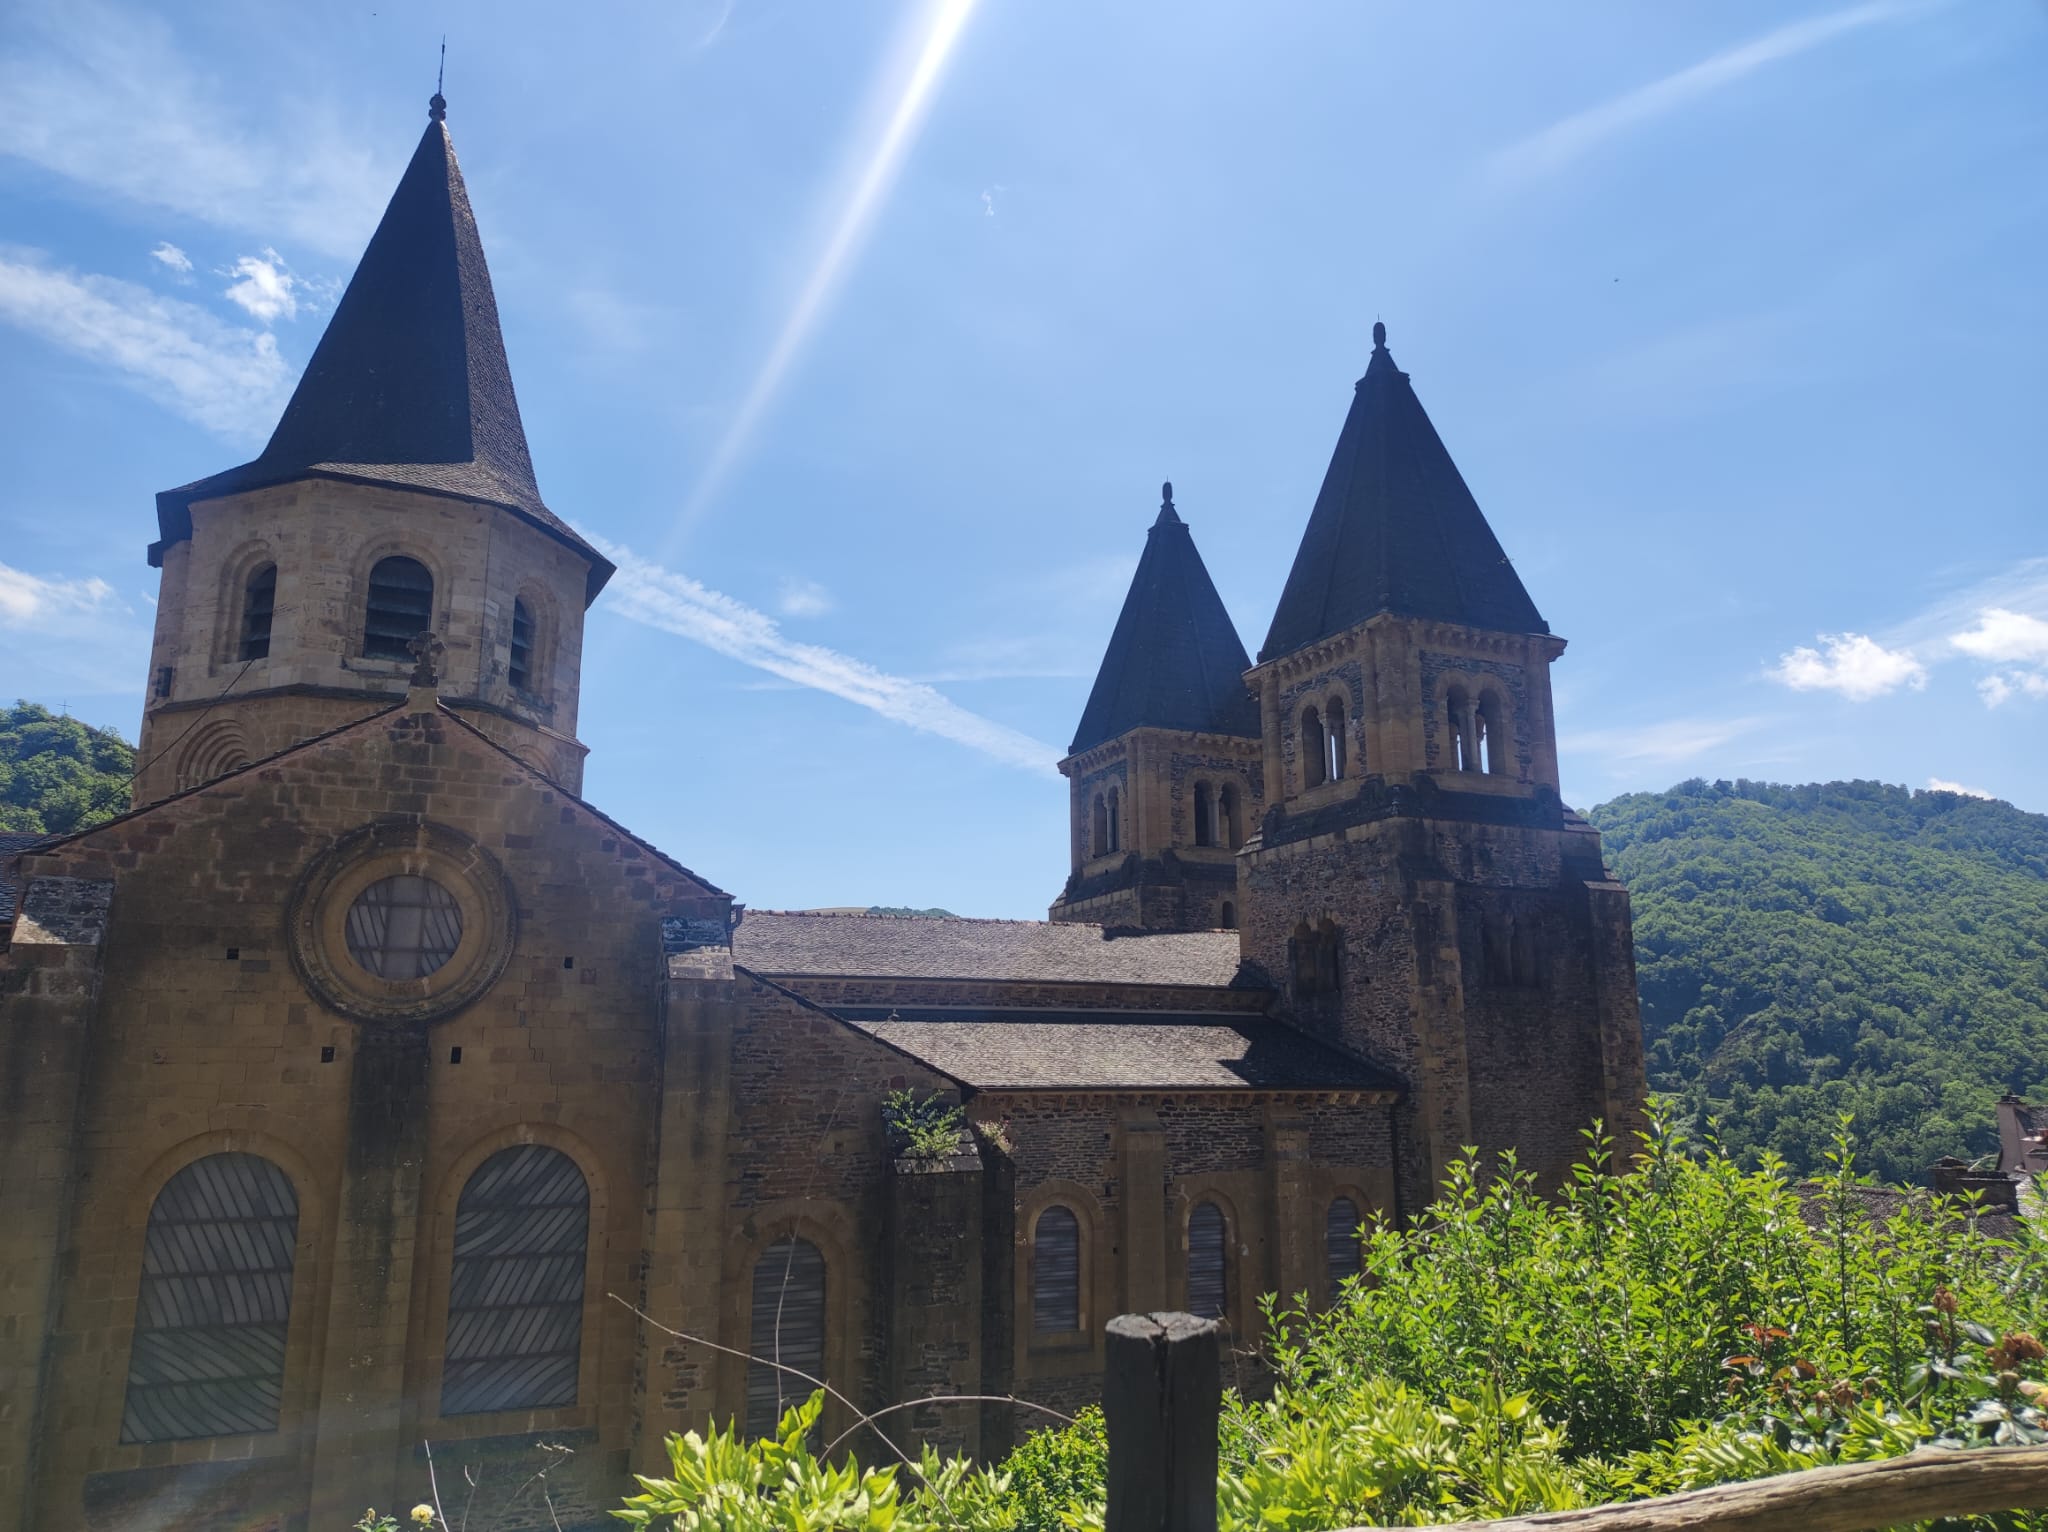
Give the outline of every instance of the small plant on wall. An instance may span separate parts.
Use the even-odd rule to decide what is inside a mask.
[[[903,1152],[913,1159],[938,1160],[955,1153],[964,1121],[964,1109],[937,1092],[921,1097],[912,1089],[905,1088],[893,1092],[885,1098],[883,1105],[884,1121],[893,1141],[903,1144]]]

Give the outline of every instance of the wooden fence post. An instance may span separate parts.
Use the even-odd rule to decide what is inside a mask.
[[[1108,1323],[1104,1403],[1108,1442],[1106,1532],[1215,1532],[1217,1521],[1218,1424],[1221,1400],[1219,1325],[1182,1312],[1118,1316]]]

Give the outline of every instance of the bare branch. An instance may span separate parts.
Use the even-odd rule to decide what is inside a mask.
[[[824,1455],[828,1456],[849,1438],[881,1416],[927,1404],[1004,1403],[1045,1414],[1067,1425],[1074,1424],[1073,1418],[1045,1406],[1010,1395],[935,1395],[892,1404],[862,1417],[825,1447]]]

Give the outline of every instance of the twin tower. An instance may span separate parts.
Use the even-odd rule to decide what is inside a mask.
[[[1248,981],[1269,983],[1294,1022],[1396,1070],[1410,1083],[1407,1112],[1434,1163],[1479,1140],[1518,1146],[1525,1163],[1568,1164],[1596,1111],[1618,1138],[1640,1128],[1644,1078],[1628,896],[1604,869],[1598,832],[1561,802],[1549,669],[1566,645],[1548,629],[1375,324],[1373,347],[1256,665],[1249,660],[1167,487],[1069,754],[1072,872],[1050,915],[1138,932],[1238,928]]]

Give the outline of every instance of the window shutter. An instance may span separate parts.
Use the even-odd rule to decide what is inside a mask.
[[[1047,1207],[1036,1220],[1031,1253],[1033,1332],[1060,1333],[1079,1330],[1081,1323],[1080,1294],[1080,1242],[1077,1215],[1063,1206]]]
[[[1188,1226],[1188,1302],[1190,1312],[1203,1318],[1225,1318],[1227,1313],[1227,1226],[1222,1212],[1214,1203],[1204,1202],[1193,1209]]]
[[[382,559],[371,569],[362,653],[367,657],[407,660],[413,656],[408,646],[415,637],[433,627],[433,577],[417,560],[400,555]]]
[[[149,1214],[121,1432],[125,1444],[275,1431],[279,1422],[295,1252],[297,1209],[295,1190],[281,1169],[259,1156],[229,1152],[202,1158],[175,1174],[160,1192]]]
[[[1331,1203],[1326,1213],[1326,1266],[1330,1296],[1336,1298],[1344,1281],[1359,1274],[1362,1254],[1359,1237],[1362,1222],[1358,1207],[1350,1198],[1340,1196]]]
[[[818,1378],[825,1377],[825,1263],[816,1245],[799,1238],[784,1238],[769,1246],[758,1259],[753,1272],[749,1354]],[[816,1389],[812,1382],[758,1362],[750,1362],[747,1377],[746,1423],[749,1436],[772,1436],[784,1411],[804,1401]]]
[[[473,1173],[458,1202],[441,1402],[443,1416],[573,1404],[577,1399],[590,1195],[581,1170],[566,1155],[542,1145],[520,1145],[494,1153]]]

